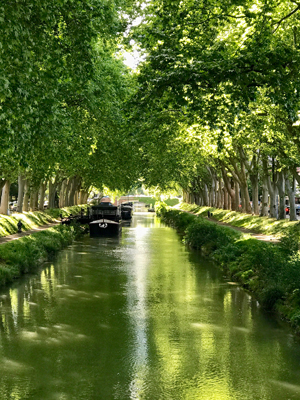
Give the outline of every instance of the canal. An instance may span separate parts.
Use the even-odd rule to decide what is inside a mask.
[[[0,293],[0,400],[7,400],[128,400],[132,399],[157,400],[277,400],[300,399],[300,343],[281,322],[261,311],[256,301],[232,282],[226,281],[216,266],[185,248],[174,230],[161,224],[152,213],[134,215],[131,226],[124,227],[120,238],[94,238],[84,237],[60,253],[55,260],[44,265],[36,275],[26,277]]]

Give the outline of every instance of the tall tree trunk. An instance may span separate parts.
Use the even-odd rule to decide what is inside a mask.
[[[49,202],[48,207],[51,208],[56,208],[55,200],[56,198],[56,192],[58,185],[58,178],[56,175],[54,182],[52,182],[52,179],[49,179]]]
[[[236,180],[234,183],[235,191],[235,210],[233,211],[239,212],[241,211],[239,205],[240,207],[240,189],[239,184]]]
[[[29,204],[28,206],[29,200],[29,183],[27,179],[26,178],[24,186],[24,190],[23,207],[23,212],[28,212],[29,208]]]
[[[67,183],[65,191],[65,197],[64,195],[65,201],[65,207],[68,207],[70,204],[70,192],[72,183],[72,179],[70,177],[67,182]]]
[[[8,215],[9,203],[9,197],[10,183],[7,179],[2,189],[1,199],[0,208],[0,214]]]
[[[266,175],[267,179],[268,188],[270,197],[270,217],[272,218],[276,218],[277,220],[278,212],[277,203],[276,199],[277,193],[277,187],[276,183],[277,179],[277,173],[276,175],[275,170],[274,159],[272,162],[272,181],[269,174],[268,169],[268,165],[266,159],[263,162],[264,174]]]
[[[37,189],[32,187],[30,191],[30,211],[35,211],[37,210],[38,202],[38,191]]]
[[[266,175],[263,176],[262,188],[262,192],[261,209],[261,216],[269,217],[268,216],[269,207],[268,202],[269,197],[268,184],[268,179]]]
[[[85,192],[82,188],[80,191],[79,200],[79,204],[82,205],[84,204],[84,194]],[[183,192],[183,201],[185,201],[185,192]]]
[[[67,179],[64,179],[61,184],[60,190],[59,193],[59,208],[62,208],[66,206],[66,193]]]
[[[20,174],[18,177],[18,196],[17,211],[20,213],[22,213],[23,209],[24,188],[25,188],[25,178],[23,174]]]
[[[248,188],[247,176],[246,169],[246,165],[242,157],[239,161],[240,167],[239,169],[236,159],[232,157],[230,157],[230,162],[233,167],[234,171],[232,171],[233,176],[236,181],[238,181],[240,187],[241,195],[242,211],[246,213],[251,214],[252,210]]]
[[[278,173],[277,187],[279,195],[279,209],[278,218],[280,219],[284,219],[286,218],[285,203],[285,178],[283,170]]]
[[[86,191],[83,197],[83,203],[81,204],[87,204],[87,202],[90,192],[88,191]]]
[[[219,178],[218,181],[217,199],[217,208],[221,209],[222,207],[222,191],[223,185],[222,178]]]
[[[39,191],[36,187],[33,191],[33,201],[32,206],[33,204],[32,211],[37,211],[38,209],[38,205]]]
[[[47,185],[47,182],[42,182],[40,186],[39,193],[39,204],[38,209],[41,211],[45,210],[44,209],[45,193]]]
[[[224,185],[226,189],[226,191],[224,191],[224,196],[227,192],[231,198],[231,208],[235,210],[236,206],[234,185],[234,181],[230,178],[228,177],[227,172],[224,166],[221,167],[221,168]],[[225,209],[229,209],[228,199],[224,200],[224,205]],[[225,206],[225,202],[226,202],[226,206]]]
[[[255,215],[259,215],[259,205],[258,200],[259,202],[259,178],[258,173],[256,174],[251,173],[250,178],[252,189],[252,208]]]
[[[79,202],[75,199],[75,195],[79,188],[80,188],[81,184],[81,178],[78,176],[74,176],[71,180],[70,192],[69,197],[69,206],[75,205]]]
[[[288,173],[286,173],[285,179],[287,192],[289,199],[290,206],[289,213],[290,221],[297,221],[296,209],[295,204],[295,188],[296,190],[295,180],[293,176],[290,180]]]
[[[223,209],[228,210],[228,192],[225,186],[224,189],[224,204]]]
[[[206,184],[204,184],[204,194],[203,196],[204,206],[208,206],[209,204],[209,202],[208,189]]]

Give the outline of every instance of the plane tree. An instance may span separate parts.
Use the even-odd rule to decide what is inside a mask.
[[[219,149],[218,160],[225,165],[230,177],[235,178],[246,195],[246,208],[249,213],[247,194],[247,181],[249,177],[255,188],[255,200],[258,196],[257,192],[258,170],[262,177],[268,174],[269,160],[276,154],[276,169],[279,174],[288,167],[295,172],[298,159],[294,154],[298,144],[298,128],[296,124],[299,106],[299,74],[297,66],[299,59],[299,41],[298,37],[299,15],[299,3],[292,1],[279,2],[227,1],[222,2],[202,1],[186,1],[167,0],[149,2],[145,10],[144,21],[135,31],[132,36],[144,50],[147,60],[142,64],[138,79],[140,87],[136,101],[141,112],[157,117],[157,122],[165,114],[174,112],[180,120],[183,113],[188,124],[192,126],[195,120],[209,131],[217,132],[217,136],[214,140]],[[226,146],[222,147],[225,138],[231,142],[230,155]],[[262,168],[263,158],[268,168]],[[277,137],[270,141],[270,136]]]

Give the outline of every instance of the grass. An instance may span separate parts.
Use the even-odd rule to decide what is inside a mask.
[[[7,236],[18,232],[18,228],[17,225],[20,220],[23,226],[22,230],[25,231],[33,229],[37,227],[49,224],[56,222],[60,218],[60,214],[65,217],[71,214],[75,215],[80,213],[81,208],[86,209],[87,206],[73,206],[60,209],[49,209],[42,211],[44,212],[39,211],[33,212],[15,213],[9,216],[4,215],[0,215],[0,237]]]
[[[146,204],[152,204],[153,207],[158,200],[159,199],[152,197],[140,197],[139,196],[138,201]],[[171,207],[175,206],[175,205],[179,204],[179,199],[177,198],[171,198],[164,200],[165,204],[166,204]]]
[[[227,210],[218,209],[210,207],[202,207],[185,203],[182,203],[180,207],[181,210],[188,211],[200,216],[207,216],[209,210],[213,215],[213,219],[237,227],[244,228],[250,230],[255,233],[259,233],[267,235],[276,235],[280,236],[284,233],[286,229],[298,223],[297,221],[281,220],[277,220],[272,218],[256,216]]]

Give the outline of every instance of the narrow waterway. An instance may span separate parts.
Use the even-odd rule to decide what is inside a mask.
[[[300,399],[300,343],[284,325],[262,312],[255,301],[236,285],[225,280],[216,266],[204,260],[196,253],[186,249],[173,229],[166,227],[152,214],[135,215],[131,225],[124,228],[120,238],[84,238],[60,253],[55,261],[47,263],[36,275],[26,278],[0,293],[0,400],[113,400],[117,399],[164,400],[277,400]]]

